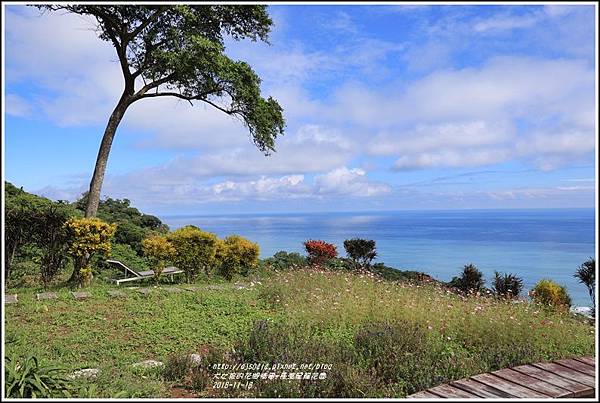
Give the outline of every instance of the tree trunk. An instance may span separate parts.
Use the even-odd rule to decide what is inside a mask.
[[[5,284],[8,284],[10,278],[11,270],[12,263],[14,259],[18,245],[18,243],[14,241],[13,245],[7,245],[5,246],[5,278],[4,280]],[[12,250],[8,251],[6,249],[10,249],[9,248]]]
[[[129,96],[124,93],[121,97],[117,105],[113,111],[109,119],[106,127],[103,136],[97,157],[94,172],[90,184],[86,208],[85,217],[88,218],[96,216],[99,205],[101,190],[105,174],[108,159],[113,140],[118,126],[122,119],[127,108],[130,104]]]

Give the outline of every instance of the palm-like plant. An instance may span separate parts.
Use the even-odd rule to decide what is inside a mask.
[[[590,297],[592,301],[592,316],[595,316],[595,259],[591,257],[582,264],[581,264],[574,275],[579,281],[587,287]]]
[[[482,272],[473,264],[469,264],[464,266],[461,275],[453,278],[449,284],[454,287],[467,294],[479,292],[483,289],[485,283]]]
[[[502,275],[495,270],[494,279],[492,288],[494,292],[497,296],[509,299],[513,298],[518,297],[522,290],[523,286],[523,280],[519,277],[513,274],[506,274],[506,273]]]

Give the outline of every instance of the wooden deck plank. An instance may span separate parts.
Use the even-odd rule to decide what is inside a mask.
[[[507,368],[454,381],[412,394],[407,398],[427,398],[431,399],[450,398],[566,398],[595,397],[595,387],[596,365],[594,357],[577,357],[577,358],[557,360],[553,362],[538,363]]]
[[[594,358],[590,357],[577,357],[573,359],[582,362],[591,366],[594,367],[595,370],[596,366],[596,362]]]
[[[434,393],[442,397],[447,398],[477,398],[478,396],[447,384],[443,384],[445,385],[441,385],[431,388],[427,389],[427,391]]]
[[[553,397],[567,397],[572,395],[572,392],[566,389],[561,388],[552,384],[508,368],[507,368],[492,372],[492,374],[511,382]]]
[[[583,384],[590,387],[595,387],[595,378],[572,369],[563,366],[555,363],[537,363],[532,365],[534,366],[556,374],[562,377],[570,379]]]
[[[544,381],[570,391],[573,393],[573,397],[577,397],[589,391],[589,387],[580,383],[544,370],[540,368],[529,365],[520,365],[522,366],[513,367],[512,369],[530,376]]]
[[[556,363],[575,370],[591,376],[595,378],[595,369],[591,366],[572,359],[563,359],[555,361]]]
[[[407,398],[433,398],[438,399],[441,397],[434,394],[429,392],[430,391],[425,390],[425,391],[418,392],[414,394],[407,396]]]
[[[473,376],[470,378],[485,384],[492,387],[499,388],[509,393],[514,396],[521,398],[544,398],[551,397],[548,395],[511,382],[497,376],[487,373]]]
[[[471,379],[462,379],[457,381],[451,382],[450,385],[468,392],[483,398],[512,398],[516,397],[504,391],[487,385],[476,381]]]

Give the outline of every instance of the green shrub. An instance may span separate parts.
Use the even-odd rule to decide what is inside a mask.
[[[40,263],[40,267],[41,277],[44,287],[47,288],[52,280],[67,263],[67,238],[64,226],[68,219],[75,215],[75,210],[67,204],[60,202],[49,204],[43,208],[33,212],[33,237],[35,244],[39,247],[42,252]]]
[[[262,262],[264,266],[268,266],[273,269],[277,271],[288,270],[292,270],[302,268],[307,265],[307,259],[303,256],[296,252],[289,253],[285,251],[279,251],[269,258],[263,260]]]
[[[188,282],[193,282],[201,269],[209,276],[211,268],[214,264],[218,238],[212,233],[202,231],[198,228],[194,226],[185,226],[169,234],[167,238],[176,250],[173,256],[173,262],[175,266],[184,271]]]
[[[11,398],[39,398],[62,397],[70,397],[71,383],[65,376],[65,370],[59,367],[41,365],[36,357],[30,354],[23,360],[16,360],[9,357],[5,357],[5,396]]]
[[[31,244],[33,240],[35,225],[35,212],[50,204],[50,200],[33,195],[17,188],[9,182],[5,182],[5,201],[4,216],[5,242],[4,259],[5,281],[8,281],[11,277],[11,267],[15,258],[19,253],[22,247]]]
[[[371,272],[388,281],[404,281],[418,283],[423,282],[434,281],[430,276],[422,272],[410,270],[399,270],[392,267],[387,266],[383,263],[377,263],[370,267]]]
[[[257,266],[259,255],[259,245],[237,235],[232,235],[217,243],[216,260],[219,273],[228,280],[231,280],[235,274],[247,275],[250,270]]]
[[[522,290],[523,286],[523,280],[519,277],[513,274],[506,274],[501,275],[497,271],[494,274],[493,290],[495,295],[501,297],[509,299],[515,298],[519,296]]]
[[[473,264],[468,264],[463,267],[463,271],[459,277],[455,277],[451,280],[450,285],[458,289],[464,293],[473,293],[480,292],[483,288],[484,284],[483,275],[481,271]]]
[[[129,267],[138,270],[143,270],[149,266],[148,258],[141,256],[139,256],[135,250],[129,245],[125,244],[114,243],[111,248],[109,255],[110,259],[116,260],[120,261]]]
[[[329,260],[325,263],[325,267],[331,270],[351,270],[356,267],[354,263],[351,260],[343,258],[333,258]]]
[[[346,251],[347,255],[353,262],[356,269],[365,268],[370,266],[372,260],[377,256],[376,249],[376,244],[374,240],[369,240],[357,238],[352,239],[348,239],[344,241],[344,248]]]
[[[192,367],[191,357],[187,354],[171,354],[168,358],[163,369],[162,375],[165,380],[170,381],[175,381],[179,382],[183,381],[190,371]]]
[[[36,247],[40,259],[35,262],[39,271],[43,285],[46,289],[51,281],[65,266],[67,262],[66,255],[66,242],[64,224],[70,217],[78,216],[78,212],[66,202],[54,202],[48,199],[31,194],[15,187],[11,183],[5,182],[5,256],[5,281],[9,280],[11,276],[11,269],[14,265],[23,262],[24,253],[26,248]]]
[[[560,285],[553,281],[548,279],[542,279],[535,285],[530,294],[530,295],[535,302],[561,309],[568,309],[571,305],[571,299],[567,292],[565,287]]]

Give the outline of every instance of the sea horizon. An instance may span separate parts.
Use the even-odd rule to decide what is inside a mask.
[[[154,214],[161,219],[195,217],[232,216],[285,215],[297,215],[313,214],[317,215],[326,214],[350,214],[354,213],[358,214],[367,213],[372,214],[383,213],[424,212],[441,212],[464,211],[541,211],[564,210],[595,210],[595,207],[542,207],[512,208],[459,208],[443,209],[433,208],[411,209],[375,210],[345,210],[341,211],[337,210],[333,211],[322,210],[316,211],[282,211],[260,212],[228,212],[206,213],[165,214],[159,213]]]

